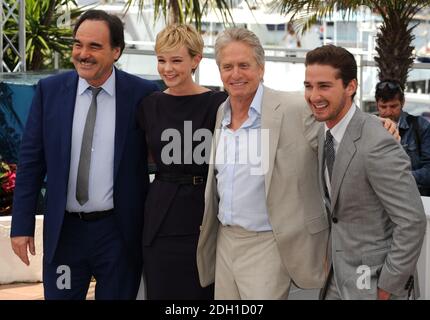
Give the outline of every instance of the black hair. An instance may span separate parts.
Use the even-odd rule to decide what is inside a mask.
[[[341,47],[333,45],[324,45],[322,46],[310,51],[306,55],[305,62],[305,66],[317,64],[330,66],[338,70],[338,78],[341,78],[345,89],[351,81],[357,79],[357,64],[355,59],[353,55],[347,50]],[[354,99],[355,93],[352,96]]]
[[[386,102],[397,98],[403,103],[405,99],[404,94],[403,88],[399,81],[391,79],[388,79],[381,81],[376,85],[375,94],[375,101],[377,102],[380,100],[384,102]]]
[[[82,14],[77,22],[74,27],[73,34],[74,38],[80,26],[85,20],[104,21],[107,25],[109,29],[110,33],[110,43],[112,48],[120,47],[120,56],[125,48],[124,33],[124,29],[123,24],[119,17],[108,13],[102,10],[88,10]]]

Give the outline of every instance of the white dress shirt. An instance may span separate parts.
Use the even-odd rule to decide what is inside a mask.
[[[265,183],[265,174],[255,174],[255,169],[262,166],[257,157],[251,155],[261,149],[261,108],[263,92],[263,86],[260,84],[249,109],[248,114],[249,118],[244,122],[240,128],[234,131],[229,128],[231,121],[231,107],[228,99],[226,103],[219,141],[217,147],[215,163],[218,193],[220,198],[218,218],[223,225],[236,225],[250,231],[267,231],[272,230],[269,220],[266,204]]]
[[[85,204],[81,206],[76,199],[76,186],[77,176],[83,133],[87,115],[92,99],[92,94],[87,81],[83,78],[79,78],[74,113],[72,135],[70,165],[67,196],[66,210],[70,212],[88,212],[109,210],[113,208],[113,182],[114,160],[115,125],[116,107],[115,84],[115,70],[114,67],[112,73],[102,86],[102,89],[97,97],[97,115],[94,129],[92,153],[89,175],[89,200]]]

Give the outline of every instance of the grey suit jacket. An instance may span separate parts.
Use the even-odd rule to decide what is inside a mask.
[[[331,226],[329,258],[332,264],[335,280],[342,299],[377,299],[377,286],[397,296],[406,296],[410,285],[409,278],[414,275],[423,240],[426,224],[426,219],[421,199],[411,171],[409,159],[399,143],[387,132],[376,118],[357,109],[349,124],[337,151],[332,176],[330,208]],[[322,191],[325,183],[323,172],[324,129],[321,127],[319,134],[319,167],[320,187]],[[370,267],[369,289],[363,277],[359,277],[365,274],[364,269],[357,269],[361,266]]]
[[[266,202],[270,220],[281,258],[292,279],[301,288],[320,288],[324,284],[325,276],[326,253],[328,237],[328,222],[318,184],[317,145],[317,136],[320,124],[315,121],[304,101],[302,95],[284,93],[264,87],[262,106],[262,129],[269,129],[269,153],[267,159],[269,168],[265,176]],[[219,130],[217,130],[212,144],[211,161],[209,170],[205,195],[205,209],[197,251],[197,263],[201,285],[206,286],[214,282],[217,235],[219,221],[217,217],[219,200],[214,162]],[[225,103],[220,106],[217,116],[215,129],[220,129],[224,111]]]

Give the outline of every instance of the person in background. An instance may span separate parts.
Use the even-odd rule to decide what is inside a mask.
[[[375,98],[380,118],[381,117],[390,119],[398,124],[398,128],[401,138],[401,143],[410,159],[412,167],[412,173],[418,186],[421,196],[430,196],[430,122],[423,117],[419,116],[415,116],[403,111],[405,100],[404,92],[402,87],[398,81],[392,80],[385,80],[380,82],[376,85]]]
[[[148,299],[213,299],[213,285],[203,289],[199,283],[196,262],[196,251],[199,232],[204,209],[204,197],[211,137],[215,124],[215,118],[219,106],[227,97],[225,92],[212,91],[195,83],[192,77],[202,58],[203,52],[203,39],[191,25],[171,25],[162,30],[156,37],[155,50],[158,62],[158,71],[167,88],[164,92],[157,92],[145,98],[139,110],[138,117],[141,129],[146,136],[150,154],[157,167],[155,179],[151,184],[145,206],[143,241],[144,270]]]
[[[285,35],[283,39],[286,49],[294,49],[301,48],[301,42],[298,35],[294,29],[294,26],[292,22],[288,22],[287,25],[287,29]],[[287,51],[285,56],[293,57],[297,56],[297,53],[293,51]]]

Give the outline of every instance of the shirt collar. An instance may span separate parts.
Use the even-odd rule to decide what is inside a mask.
[[[256,112],[257,116],[261,116],[262,101],[264,88],[263,87],[262,83],[260,82],[254,97],[251,103],[248,113],[249,117],[251,117],[252,113],[252,112]],[[230,97],[228,97],[225,104],[224,116],[222,122],[222,126],[224,127],[228,126],[231,122],[231,110]]]
[[[261,82],[260,81],[258,88],[254,97],[251,103],[250,110],[251,108],[259,114],[257,115],[261,115],[262,102],[263,94],[263,86]]]
[[[356,106],[354,102],[347,113],[334,127],[330,129],[330,132],[338,144],[342,139],[348,125],[356,111]],[[325,134],[329,129],[326,124],[324,125],[325,129]]]
[[[115,68],[113,68],[112,72],[108,79],[102,84],[101,88],[112,97],[115,95]],[[84,79],[80,77],[79,78],[78,83],[78,87],[77,91],[79,95],[82,95],[91,85]]]

